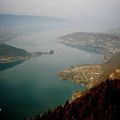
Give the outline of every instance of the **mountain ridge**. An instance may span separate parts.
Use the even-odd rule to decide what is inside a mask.
[[[14,47],[6,44],[0,44],[0,57],[4,57],[7,56],[11,57],[20,56],[30,56],[30,53],[23,49]]]
[[[37,115],[36,117],[32,118],[28,118],[28,120],[118,120],[119,117],[120,119],[119,113],[120,115],[120,102],[119,104],[120,98],[120,80],[106,80],[105,82],[101,83],[95,87],[86,92],[86,93],[79,98],[72,102],[66,101],[66,103],[57,107],[53,110],[49,110],[49,111],[41,115]]]
[[[50,23],[54,25],[55,23],[55,25],[59,23],[63,23],[67,24],[68,20],[60,18],[51,17],[45,16],[39,16],[25,15],[19,15],[5,14],[0,14],[0,27],[4,27],[2,28],[6,27],[13,26],[17,27],[15,26],[19,27],[17,26],[22,27],[20,26],[27,27],[25,26],[30,27],[31,27],[44,26],[39,23]]]

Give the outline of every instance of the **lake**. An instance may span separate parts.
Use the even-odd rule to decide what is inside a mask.
[[[13,67],[0,72],[0,107],[2,110],[0,114],[2,114],[4,118],[4,119],[15,120],[23,120],[27,118],[29,116],[34,116],[39,113],[41,113],[49,109],[49,108],[52,109],[57,106],[64,103],[67,100],[71,98],[73,92],[77,90],[83,89],[84,87],[75,83],[71,81],[64,81],[60,79],[57,77],[57,73],[67,67],[78,64],[90,64],[101,63],[102,61],[102,55],[83,51],[60,44],[56,38],[62,35],[69,33],[75,32],[75,29],[51,29],[53,30],[48,30],[37,32],[32,33],[17,37],[8,42],[8,44],[18,47],[23,48],[31,52],[46,51],[48,51],[52,49],[54,50],[54,54],[50,55],[43,55],[39,57],[34,57],[20,64]]]

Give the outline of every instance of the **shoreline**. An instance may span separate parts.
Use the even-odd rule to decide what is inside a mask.
[[[84,91],[80,90],[73,92],[72,96],[70,101],[74,101],[75,99],[80,97],[82,95],[87,91],[92,88],[97,86],[99,83],[104,82],[104,80],[108,79],[110,80],[119,79],[120,77],[120,57],[119,59],[120,53],[117,53],[111,57],[110,61],[105,63],[99,64],[91,64],[77,65],[66,68],[62,71],[58,73],[58,77],[63,80],[70,80],[76,82],[78,84],[83,85],[87,88]]]
[[[4,64],[11,63],[19,61],[24,61],[30,59],[30,56],[24,56],[26,57],[20,56],[18,57],[4,57],[0,59],[0,64]]]

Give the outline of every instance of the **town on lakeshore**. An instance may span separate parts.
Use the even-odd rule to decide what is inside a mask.
[[[0,0],[0,120],[120,120],[120,0]]]
[[[94,64],[78,65],[72,66],[68,68],[66,68],[62,71],[58,73],[58,76],[63,80],[72,80],[72,81],[85,86],[89,89],[94,87],[100,83],[107,79],[113,80],[115,79],[119,79],[120,75],[120,36],[112,33],[90,33],[80,32],[76,32],[76,33],[65,35],[58,38],[60,43],[71,47],[76,48],[87,51],[96,53],[104,55],[103,56],[103,60],[101,64]],[[77,91],[73,93],[72,98],[73,100],[81,96],[84,92],[82,91]]]

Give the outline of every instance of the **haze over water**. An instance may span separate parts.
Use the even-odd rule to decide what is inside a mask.
[[[29,52],[44,52],[54,50],[54,54],[50,55],[42,55],[38,57],[33,57],[26,61],[13,67],[6,66],[7,69],[3,71],[0,71],[0,109],[2,109],[0,116],[2,112],[2,114],[6,120],[23,120],[30,116],[34,116],[38,113],[42,113],[50,108],[54,108],[59,105],[64,103],[64,102],[72,97],[72,93],[83,88],[83,86],[76,84],[71,81],[63,81],[57,77],[57,73],[67,67],[70,67],[71,65],[84,64],[97,64],[102,62],[102,55],[88,52],[69,47],[59,43],[57,37],[75,32],[107,32],[112,29],[116,28],[120,28],[120,17],[119,13],[120,9],[120,0],[0,0],[0,43],[4,42],[10,45],[27,50]]]
[[[102,59],[102,55],[95,54],[83,51],[68,47],[59,43],[57,37],[74,31],[75,30],[70,31],[63,29],[53,29],[51,30],[47,30],[38,32],[34,32],[30,34],[23,35],[9,41],[8,44],[18,47],[23,48],[31,52],[40,51],[48,51],[52,49],[54,50],[54,54],[52,55],[43,55],[39,57],[35,57],[28,60],[12,68],[0,72],[0,97],[1,95],[0,104],[0,109],[1,107],[3,113],[10,119],[19,120],[23,119],[29,116],[33,116],[37,113],[41,113],[49,109],[49,108],[53,108],[59,105],[64,103],[66,100],[70,99],[73,92],[75,91],[83,88],[83,86],[78,85],[74,83],[71,82],[73,81],[63,81],[57,77],[57,73],[67,67],[78,64],[84,64],[101,63]]]

